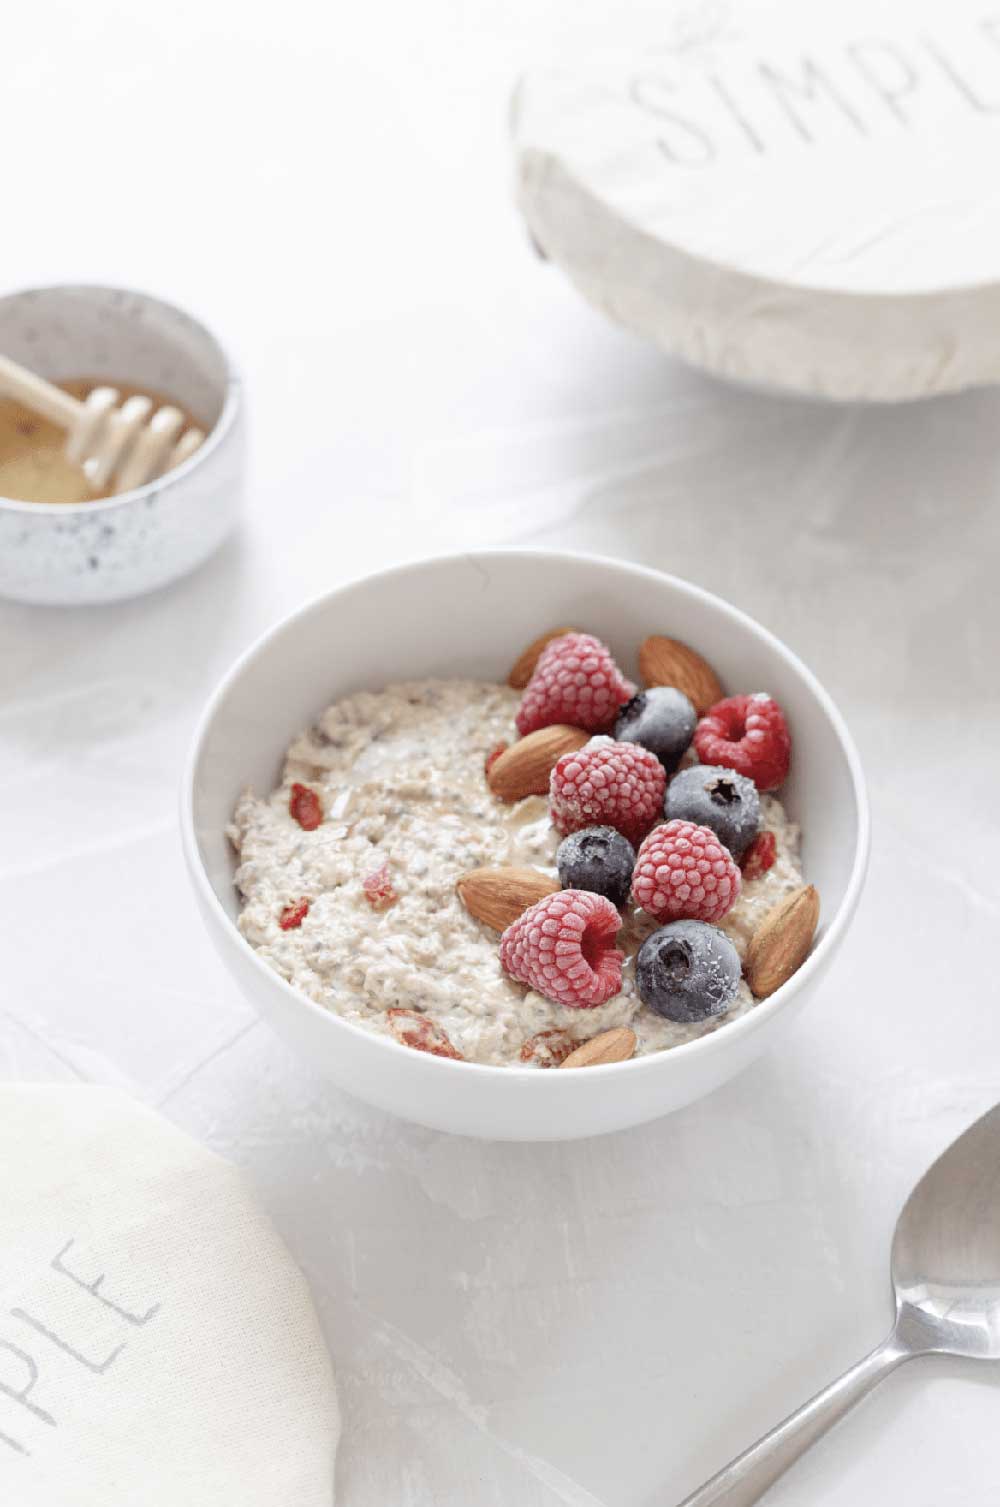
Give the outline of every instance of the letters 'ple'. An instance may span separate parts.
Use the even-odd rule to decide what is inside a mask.
[[[127,1339],[120,1337],[131,1328],[143,1328],[159,1312],[160,1304],[153,1304],[143,1312],[136,1312],[107,1295],[104,1272],[89,1280],[67,1263],[67,1258],[76,1243],[72,1237],[51,1260],[49,1269],[72,1284],[114,1317],[109,1322],[110,1348],[102,1355],[89,1354],[66,1333],[35,1313],[18,1306],[8,1309],[8,1317],[31,1331],[30,1341],[20,1329],[16,1336],[19,1343],[0,1335],[0,1393],[28,1415],[50,1427],[58,1427],[58,1419],[34,1396],[46,1359],[51,1363],[54,1352],[66,1357],[84,1371],[102,1377],[111,1367],[126,1345]],[[29,1455],[32,1450],[19,1438],[0,1428],[0,1443],[23,1455]],[[4,1380],[3,1361],[15,1372],[14,1381]],[[11,1368],[10,1356],[16,1364]],[[33,1349],[24,1348],[30,1342]]]

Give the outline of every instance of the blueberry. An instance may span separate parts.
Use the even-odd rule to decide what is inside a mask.
[[[691,742],[698,720],[694,706],[685,694],[674,687],[655,687],[637,694],[621,709],[613,734],[617,740],[640,744],[656,755],[668,773],[673,771]]]
[[[678,1023],[691,1024],[725,1013],[737,992],[741,973],[740,959],[734,946],[724,934],[714,926],[694,920],[683,919],[669,924],[650,935],[642,945],[636,958],[636,978],[640,997],[656,1013]]]
[[[628,898],[636,856],[635,850],[625,837],[611,827],[597,826],[572,833],[562,841],[557,851],[556,860],[560,882],[563,888],[582,889],[604,896],[620,908]]]
[[[695,765],[680,771],[669,783],[664,800],[664,812],[667,820],[682,819],[710,828],[738,861],[756,835],[760,824],[760,804],[757,790],[752,780],[725,766]]]

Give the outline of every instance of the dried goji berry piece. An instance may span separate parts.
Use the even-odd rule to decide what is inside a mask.
[[[289,805],[290,814],[305,831],[315,830],[322,822],[323,812],[321,801],[316,791],[300,783],[292,783]]]
[[[464,1060],[461,1053],[454,1047],[444,1030],[430,1019],[416,1011],[402,1008],[391,1008],[386,1012],[391,1031],[402,1044],[425,1053],[455,1060]]]
[[[380,867],[362,879],[362,887],[367,899],[374,909],[384,909],[391,905],[399,898],[393,886],[389,873],[388,862],[384,862]]]
[[[741,869],[744,880],[749,881],[759,878],[772,867],[776,860],[777,854],[776,839],[773,832],[765,830],[759,833],[755,838],[741,860]]]
[[[520,1050],[520,1061],[544,1068],[558,1067],[578,1044],[568,1032],[561,1028],[548,1028],[537,1033],[525,1041]]]
[[[484,771],[487,777],[488,777],[492,767],[502,754],[507,750],[508,746],[507,742],[501,742],[487,754],[484,766]]]
[[[285,906],[279,917],[279,925],[282,930],[289,930],[298,928],[302,923],[310,909],[310,902],[304,898],[296,902]]]

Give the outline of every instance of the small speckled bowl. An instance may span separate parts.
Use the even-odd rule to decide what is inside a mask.
[[[124,383],[172,397],[198,419],[208,438],[189,460],[150,484],[110,498],[78,504],[43,504],[0,498],[0,595],[27,602],[55,605],[103,603],[137,595],[168,583],[196,567],[219,547],[236,523],[241,500],[245,446],[241,384],[219,343],[201,324],[173,306],[147,294],[83,284],[34,289],[0,298],[0,351],[50,379],[95,378]]]

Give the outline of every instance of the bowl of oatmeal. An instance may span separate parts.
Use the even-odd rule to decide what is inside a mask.
[[[636,1125],[702,1097],[771,1047],[818,985],[848,927],[864,881],[869,815],[859,760],[844,722],[814,676],[775,636],[718,598],[658,572],[605,559],[541,551],[495,550],[412,563],[336,589],[271,629],[230,671],[204,712],[184,779],[182,811],[185,853],[201,910],[220,955],[257,1009],[287,1041],[340,1086],[381,1108],[434,1128],[495,1139],[568,1139]],[[648,728],[653,688],[681,685],[666,693],[667,727]],[[614,874],[590,878],[594,841]]]

